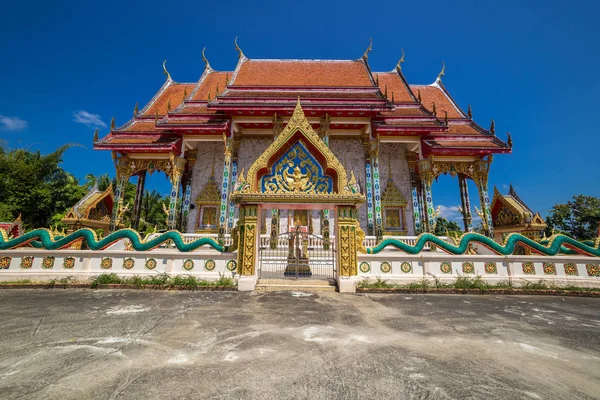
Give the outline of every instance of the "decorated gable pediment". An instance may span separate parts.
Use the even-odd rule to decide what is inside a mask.
[[[221,192],[217,184],[213,174],[205,185],[196,199],[195,203],[199,205],[208,204],[219,204],[221,197]]]
[[[272,165],[269,172],[261,177],[260,182],[260,188],[263,193],[333,193],[333,178],[324,174],[323,168],[307,148],[303,140],[299,140]]]
[[[386,187],[382,196],[382,204],[386,206],[407,206],[407,201],[393,181],[394,180],[389,179]]]
[[[349,183],[346,171],[340,162],[310,125],[298,101],[294,112],[286,126],[271,145],[261,154],[248,170],[247,180],[242,169],[239,175],[234,195],[239,201],[240,197],[256,200],[267,201],[266,197],[278,202],[305,201],[319,201],[332,202],[341,201],[355,204],[364,201],[364,196],[360,194],[354,176]]]

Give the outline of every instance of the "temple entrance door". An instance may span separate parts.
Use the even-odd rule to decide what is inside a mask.
[[[336,279],[335,265],[335,251],[332,243],[327,243],[322,237],[309,233],[301,227],[292,227],[288,232],[280,234],[278,236],[261,240],[259,251],[259,278],[286,278],[297,279],[302,278],[325,279]]]

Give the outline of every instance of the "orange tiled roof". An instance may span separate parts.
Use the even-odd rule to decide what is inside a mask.
[[[114,136],[107,138],[105,143],[116,144],[158,144],[171,143],[179,139],[178,138],[159,136],[154,137],[150,136]]]
[[[389,72],[385,73],[375,73],[373,74],[376,80],[378,79],[379,83],[379,87],[382,93],[385,93],[385,88],[387,84],[387,90],[388,98],[391,99],[392,97],[392,92],[394,95],[394,100],[396,103],[403,102],[415,102],[415,99],[410,95],[408,87],[406,86],[397,72]]]
[[[237,86],[300,86],[345,87],[368,86],[373,85],[366,67],[362,61],[295,60],[249,60],[242,62],[233,84]]]
[[[385,111],[381,112],[381,116],[392,117],[432,117],[420,108],[412,107],[396,107],[396,109],[392,111]]]
[[[448,129],[448,133],[452,134],[467,135],[480,135],[485,133],[483,132],[482,132],[473,125],[475,124],[455,124],[449,123]]]
[[[197,84],[181,83],[173,83],[165,89],[148,109],[144,112],[143,116],[155,115],[156,111],[162,116],[166,114],[169,102],[170,100],[170,109],[173,110],[179,106],[183,101],[184,91],[189,96],[192,92],[196,85]]]
[[[429,85],[410,85],[411,89],[416,96],[419,90],[420,92],[423,105],[431,112],[433,112],[433,104],[435,101],[438,118],[444,118],[444,111],[448,111],[448,118],[465,118],[456,108],[440,87]]]
[[[120,132],[154,132],[152,131],[161,132],[155,128],[155,122],[153,121],[143,121],[145,122],[138,121],[134,121],[131,125],[119,131]]]
[[[211,99],[214,99],[216,94],[217,86],[219,87],[219,91],[221,92],[226,89],[227,81],[227,77],[231,78],[232,74],[231,72],[221,72],[211,71],[202,81],[198,89],[194,95],[193,100],[208,100],[208,94],[210,91]]]

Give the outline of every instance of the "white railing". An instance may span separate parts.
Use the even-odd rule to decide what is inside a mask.
[[[183,233],[181,235],[184,243],[188,244],[198,239],[203,238],[210,238],[218,242],[218,234],[214,234],[206,233],[207,234],[199,233]],[[230,234],[226,234],[224,237],[224,245],[227,246],[232,245],[233,241]],[[146,242],[162,235],[164,233],[154,233],[147,236]],[[173,248],[174,246],[172,242],[168,242],[160,246],[162,248]]]

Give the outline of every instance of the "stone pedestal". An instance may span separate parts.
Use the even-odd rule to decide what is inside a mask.
[[[356,291],[356,285],[360,277],[356,276],[338,276],[337,281],[338,289],[340,293],[355,293]]]
[[[255,288],[257,281],[255,276],[240,276],[240,277],[238,281],[238,291],[251,291],[255,290]]]

